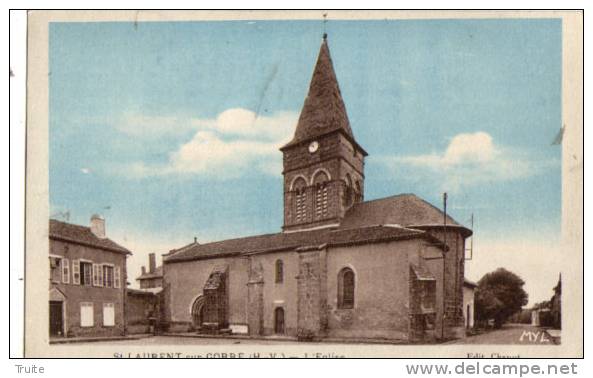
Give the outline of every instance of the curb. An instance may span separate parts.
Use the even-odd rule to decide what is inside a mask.
[[[300,340],[300,342],[297,337],[272,337],[258,336],[236,335],[216,335],[194,334],[180,333],[182,334],[172,333],[164,333],[157,336],[174,337],[197,338],[224,340],[222,339],[235,340],[253,340],[268,341],[291,342],[296,342],[304,344],[311,343],[329,343],[352,344],[374,344],[397,345],[408,345],[413,343],[397,340],[383,340],[361,339],[345,339],[333,338],[313,339],[309,341]]]
[[[49,345],[58,344],[84,343],[93,342],[116,341],[131,340],[137,340],[149,337],[152,337],[152,335],[140,335],[136,336],[124,336],[104,337],[82,338],[75,338],[53,339],[49,341]]]

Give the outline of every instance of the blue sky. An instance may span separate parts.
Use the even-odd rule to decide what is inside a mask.
[[[321,21],[222,21],[204,22],[116,23],[51,23],[50,34],[50,214],[69,211],[71,222],[85,224],[94,212],[106,215],[108,234],[137,253],[129,262],[132,278],[150,251],[162,253],[192,241],[194,236],[203,242],[232,237],[279,231],[282,223],[281,155],[276,149],[291,137],[305,96],[323,34]],[[512,260],[537,296],[544,298],[555,282],[534,284],[537,278],[528,262],[529,250],[555,254],[560,228],[560,146],[550,146],[561,125],[561,21],[557,19],[483,20],[329,21],[327,27],[329,46],[355,138],[370,154],[366,163],[365,199],[373,199],[404,192],[415,193],[440,207],[442,191],[448,191],[450,213],[464,224],[475,214],[476,259],[468,264],[468,277],[477,280],[484,273]]]

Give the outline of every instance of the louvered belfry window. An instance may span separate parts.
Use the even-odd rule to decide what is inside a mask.
[[[319,172],[315,177],[314,181],[315,189],[315,216],[318,218],[322,218],[328,216],[328,186],[327,184],[329,180],[328,176],[323,172]]]
[[[302,178],[298,178],[293,185],[293,189],[295,193],[295,222],[301,222],[306,221],[307,217],[307,206],[306,181]]]
[[[306,197],[306,192],[304,189],[300,189],[302,190],[296,192],[296,221],[298,222],[303,221],[305,220],[307,215],[306,202],[307,198]]]
[[[326,183],[322,183],[317,185],[316,196],[316,217],[321,218],[327,216],[328,212],[328,189]]]

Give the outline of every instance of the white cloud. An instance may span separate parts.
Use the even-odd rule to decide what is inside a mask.
[[[216,118],[210,119],[194,118],[184,122],[185,126],[195,130],[193,137],[170,153],[167,163],[149,165],[142,162],[136,162],[126,166],[124,174],[139,177],[176,174],[206,175],[221,178],[236,177],[245,174],[254,169],[264,173],[279,174],[280,170],[276,164],[282,160],[278,148],[290,140],[299,115],[293,112],[280,112],[267,116],[258,116],[250,110],[239,108],[233,108],[220,113]],[[149,127],[147,132],[163,132],[160,127]],[[174,124],[174,117],[162,117]],[[152,125],[164,125],[154,120],[149,122]]]
[[[92,171],[88,168],[84,167],[79,170],[84,174],[90,174],[91,172]]]
[[[224,111],[217,116],[215,120],[211,119],[192,119],[192,125],[197,129],[211,129],[223,135],[229,135],[250,138],[254,138],[272,141],[287,141],[294,131],[298,115],[293,112],[279,112],[269,116],[258,116],[252,111],[241,108],[233,108]]]
[[[160,137],[164,135],[176,135],[184,132],[193,127],[189,118],[173,116],[150,116],[128,112],[124,114],[115,121],[115,128],[119,131],[132,136],[145,138]]]
[[[444,190],[456,191],[465,186],[513,180],[539,174],[543,169],[548,168],[559,162],[555,161],[530,159],[525,153],[496,145],[493,140],[492,136],[485,132],[481,131],[474,133],[465,133],[459,134],[452,138],[448,146],[444,152],[421,155],[384,157],[379,160],[398,171],[407,168],[415,169],[413,174],[418,178],[428,174],[431,179],[441,181]]]

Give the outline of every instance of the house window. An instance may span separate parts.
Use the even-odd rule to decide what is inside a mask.
[[[93,286],[103,286],[103,266],[99,264],[94,264],[92,265],[93,275]]]
[[[104,287],[108,287],[110,288],[114,286],[114,267],[112,266],[104,265],[102,269],[103,277],[103,285]]]
[[[64,258],[63,260],[62,258],[62,282],[68,284],[70,281],[70,277],[69,260]]]
[[[275,265],[276,271],[275,269],[276,274],[275,281],[277,283],[282,283],[283,281],[283,261],[279,259],[279,260],[276,261],[276,267]]]
[[[80,265],[80,284],[83,285],[87,286],[91,286],[93,282],[92,271],[93,264],[90,262],[82,262],[81,260]]]
[[[62,274],[61,269],[61,258],[57,257],[53,257],[51,256],[49,257],[50,261],[50,277],[52,282],[54,283],[58,283],[62,280],[60,280]]]
[[[114,304],[112,303],[104,303],[103,306],[103,326],[113,326],[115,325],[114,314]]]
[[[343,268],[338,275],[338,308],[343,309],[350,309],[354,308],[355,284],[355,275],[351,268]]]
[[[94,325],[94,321],[93,314],[94,310],[93,303],[91,302],[81,302],[80,305],[80,326],[83,327],[93,327]]]

